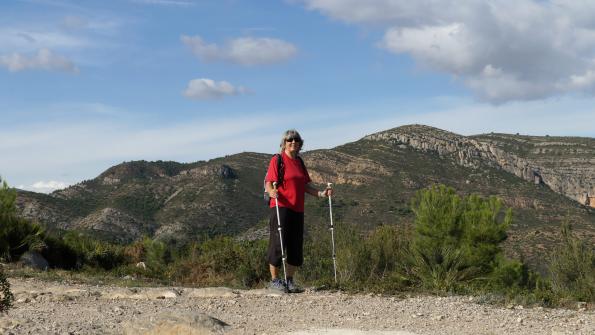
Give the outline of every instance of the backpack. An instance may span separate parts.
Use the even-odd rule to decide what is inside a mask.
[[[278,170],[277,186],[282,185],[284,176],[284,166],[282,156],[281,154],[274,154],[276,155],[272,156],[277,158],[277,172]],[[263,198],[266,205],[268,206],[270,202],[270,197],[268,193],[267,191],[266,193],[266,173],[263,182],[263,188],[264,192]],[[304,171],[307,171],[304,163],[301,157],[297,156],[299,160]]]

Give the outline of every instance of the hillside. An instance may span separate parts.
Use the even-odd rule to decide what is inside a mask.
[[[24,216],[41,222],[53,229],[76,229],[89,232],[105,238],[125,242],[147,235],[173,241],[193,238],[204,234],[237,233],[255,224],[266,212],[260,201],[260,189],[252,186],[262,182],[262,175],[268,155],[244,153],[205,162],[183,164],[172,162],[148,162],[144,161],[126,162],[108,169],[96,178],[53,193],[48,196],[24,191],[19,194],[18,205],[22,210]]]
[[[413,125],[396,128],[367,136],[361,140],[331,149],[307,151],[302,155],[314,182],[321,187],[327,182],[333,182],[337,191],[334,208],[338,225],[350,223],[369,228],[384,224],[408,224],[413,218],[408,203],[417,190],[438,183],[454,187],[459,193],[501,197],[514,210],[514,222],[508,243],[509,252],[532,257],[549,248],[555,240],[561,222],[567,220],[573,223],[578,234],[589,239],[595,239],[595,212],[578,201],[577,194],[592,192],[594,139],[561,138],[492,134],[467,137],[426,126]],[[206,234],[241,234],[250,228],[262,227],[268,212],[262,202],[262,179],[271,154],[241,153],[207,161],[185,164],[173,162],[126,162],[109,169],[96,178],[47,195],[19,191],[18,205],[23,216],[42,222],[52,229],[79,229],[107,239],[129,242],[144,235],[181,243]],[[328,211],[327,202],[309,197],[307,201],[306,219],[310,228],[326,226]],[[546,153],[558,147],[561,154],[552,159]]]

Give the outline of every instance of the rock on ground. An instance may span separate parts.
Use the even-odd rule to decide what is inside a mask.
[[[595,334],[595,312],[583,308],[578,310],[533,308],[518,306],[501,307],[476,303],[473,297],[435,297],[423,296],[404,298],[366,294],[354,295],[328,291],[316,292],[309,290],[301,294],[281,294],[263,290],[234,290],[227,288],[210,288],[200,289],[176,287],[130,288],[49,282],[32,279],[10,279],[16,303],[6,316],[0,316],[0,334],[137,334],[134,329],[142,329],[145,334],[166,334],[165,330],[185,329],[189,334],[191,329],[197,334],[298,334],[409,335],[444,334],[523,335]]]
[[[229,325],[217,319],[201,313],[187,313],[189,312],[175,313],[168,312],[158,315],[138,319],[124,324],[124,335],[176,335],[180,334],[193,335],[199,335],[222,334],[229,328]]]

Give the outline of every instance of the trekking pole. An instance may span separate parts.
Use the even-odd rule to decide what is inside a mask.
[[[337,277],[336,256],[335,248],[334,233],[334,228],[333,221],[332,208],[332,204],[331,195],[328,195],[329,201],[330,224],[330,228],[332,241],[332,254],[334,270],[334,274],[335,284],[337,283]],[[332,183],[327,183],[328,190],[332,188]]]
[[[281,250],[283,267],[284,277],[285,281],[285,285],[287,285],[287,279],[286,262],[286,258],[283,244],[282,229],[281,223],[280,220],[279,211],[278,198],[277,200],[278,194],[275,198],[276,213],[278,225],[278,229],[280,241]],[[277,187],[277,182],[273,182],[273,187],[276,191]]]

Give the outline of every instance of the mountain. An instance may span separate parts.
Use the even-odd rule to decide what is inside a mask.
[[[185,240],[205,234],[236,233],[252,226],[266,213],[261,200],[262,193],[256,185],[262,182],[262,175],[268,154],[244,153],[228,157],[188,164],[161,161],[155,162],[138,161],[126,162],[110,168],[96,178],[47,195],[20,191],[17,204],[25,217],[40,221],[52,229],[76,229],[90,232],[105,239],[128,242],[146,235],[172,240]]]
[[[336,191],[333,208],[338,226],[343,223],[353,223],[369,228],[384,224],[408,224],[414,219],[408,203],[417,190],[439,183],[453,187],[461,194],[495,195],[503,199],[505,204],[513,208],[514,222],[507,245],[510,252],[532,257],[549,248],[555,241],[561,222],[572,221],[576,233],[584,238],[595,239],[595,210],[585,205],[595,194],[595,139],[585,138],[488,134],[467,137],[423,125],[408,125],[369,135],[360,140],[330,149],[306,151],[302,155],[314,183],[320,187],[332,181]],[[98,177],[48,195],[19,191],[18,204],[23,216],[43,223],[50,229],[78,229],[106,239],[127,242],[146,235],[169,241],[184,242],[206,234],[245,234],[263,226],[269,212],[262,200],[262,182],[271,154],[245,152],[234,155],[187,164],[172,162],[126,162],[110,168]],[[310,227],[327,225],[328,201],[307,197],[306,221]]]

